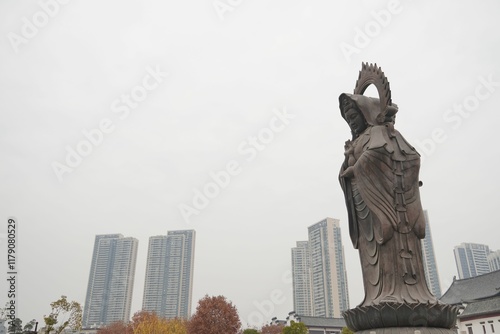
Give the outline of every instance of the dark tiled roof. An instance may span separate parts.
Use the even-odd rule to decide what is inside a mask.
[[[500,295],[500,270],[467,279],[458,280],[454,280],[450,287],[443,295],[440,299],[442,302],[450,304],[458,304],[464,301],[470,301],[482,299],[498,295]]]
[[[342,318],[333,318],[319,317],[303,316],[297,315],[297,317],[301,320],[299,321],[308,327],[330,327],[341,328],[346,326],[346,321]]]
[[[458,318],[466,318],[470,316],[485,315],[485,314],[494,313],[500,312],[500,295],[495,297],[486,299],[470,303],[468,303],[463,312]]]

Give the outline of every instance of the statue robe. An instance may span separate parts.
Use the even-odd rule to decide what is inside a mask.
[[[346,142],[346,158],[340,172],[341,176],[349,166],[353,171],[353,177],[340,177],[340,181],[345,197],[348,210],[350,236],[354,246],[359,252],[362,267],[365,297],[360,306],[378,305],[383,302],[436,303],[436,299],[428,289],[424,272],[421,245],[421,240],[425,235],[425,220],[420,200],[418,179],[420,163],[420,156],[415,150],[389,122],[381,125],[370,125],[353,141]]]

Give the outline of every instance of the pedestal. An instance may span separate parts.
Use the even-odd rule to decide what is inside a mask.
[[[455,326],[458,309],[456,306],[445,304],[439,302],[426,304],[422,303],[414,304],[388,302],[375,305],[367,306],[359,306],[353,309],[346,311],[343,315],[348,327],[357,333],[369,334],[396,333],[403,333],[414,334],[415,329],[421,331],[416,334],[443,333],[454,333],[449,329]],[[375,333],[369,332],[375,331]]]

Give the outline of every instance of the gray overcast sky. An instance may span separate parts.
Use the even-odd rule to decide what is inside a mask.
[[[500,159],[493,137],[498,130],[500,97],[500,3],[496,1],[263,1],[77,1],[12,1],[0,1],[0,149],[2,153],[0,199],[2,269],[6,267],[6,222],[9,215],[18,218],[19,316],[25,321],[50,313],[49,303],[63,294],[84,304],[95,234],[118,233],[139,239],[132,312],[141,309],[148,238],[178,229],[193,229],[197,231],[193,307],[202,296],[222,294],[235,303],[244,324],[286,317],[293,304],[289,275],[291,250],[297,240],[307,239],[307,227],[328,216],[340,219],[347,264],[351,308],[361,302],[363,295],[359,259],[349,240],[343,196],[337,178],[349,129],[338,112],[338,95],[352,91],[363,60],[381,65],[391,84],[393,101],[399,105],[396,127],[423,155],[421,174],[423,206],[429,213],[443,292],[449,286],[456,271],[452,248],[462,242],[478,242],[500,250],[497,215]],[[212,174],[229,169],[232,173],[223,188],[211,186]],[[8,289],[4,278],[0,282],[2,305]],[[204,202],[194,195],[207,190],[212,198]],[[81,160],[74,156],[66,161],[71,150],[83,152]],[[61,182],[53,168],[58,165]]]

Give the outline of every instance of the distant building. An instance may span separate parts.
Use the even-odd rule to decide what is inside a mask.
[[[297,247],[292,249],[292,270],[294,301],[294,307],[305,316],[332,317],[340,318],[343,311],[349,309],[347,278],[343,248],[341,238],[341,232],[338,219],[327,218],[317,223],[308,227],[309,240],[297,242]]]
[[[311,259],[309,245],[309,241],[297,241],[297,247],[292,248],[292,274],[293,296],[294,309],[298,314],[311,315],[313,314],[312,285],[311,278],[312,280],[311,271]]]
[[[77,333],[80,334],[97,334],[98,330],[99,329],[83,329],[83,328]]]
[[[430,290],[437,298],[441,298],[441,290],[435,256],[430,225],[428,216],[428,212],[424,209],[424,215],[426,223],[426,233],[425,238],[421,240],[422,246],[423,260],[424,268],[427,284]]]
[[[107,235],[96,235],[95,240],[92,261],[90,271],[82,322],[83,328],[90,328],[93,326],[104,326],[117,321],[129,322],[130,314],[138,245],[138,240],[134,238],[125,238],[120,234],[109,234]]]
[[[298,314],[294,312],[290,312],[288,317],[286,325],[290,325],[292,321],[302,323],[308,328],[309,334],[339,334],[342,332],[342,328],[346,326],[346,321],[342,318],[320,317],[303,316]]]
[[[464,302],[489,298],[495,296],[500,296],[500,271],[495,271],[490,273],[479,276],[466,279],[458,279],[454,278],[452,284],[439,300],[445,303],[455,305],[459,305]]]
[[[271,320],[270,326],[271,325],[279,325],[286,326],[288,322],[286,321],[288,320],[280,320],[276,318],[278,317],[273,317]]]
[[[310,253],[311,257],[312,293],[313,305],[313,316],[322,317],[329,317],[342,318],[342,312],[349,309],[349,301],[344,252],[342,244],[340,224],[338,219],[327,218],[308,227]]]
[[[490,272],[490,269],[487,258],[490,253],[489,247],[487,245],[471,243],[463,243],[460,245],[455,247],[454,250],[455,259],[460,280],[485,274]]]
[[[498,251],[492,252],[487,256],[487,260],[490,268],[490,271],[495,271],[500,270],[500,250],[496,250]]]
[[[7,329],[5,325],[3,324],[7,324],[8,326],[6,319],[0,319],[0,334],[5,334],[7,333]]]
[[[500,332],[500,270],[493,272],[465,279],[458,280],[454,279],[453,283],[440,299],[442,302],[459,306],[462,309],[458,316],[457,325],[459,334],[494,334]]]
[[[143,310],[156,312],[157,315],[167,318],[189,318],[191,313],[191,305],[193,281],[195,238],[195,230],[181,230],[179,231],[169,231],[166,236],[155,236],[150,238],[149,243],[143,300]]]

